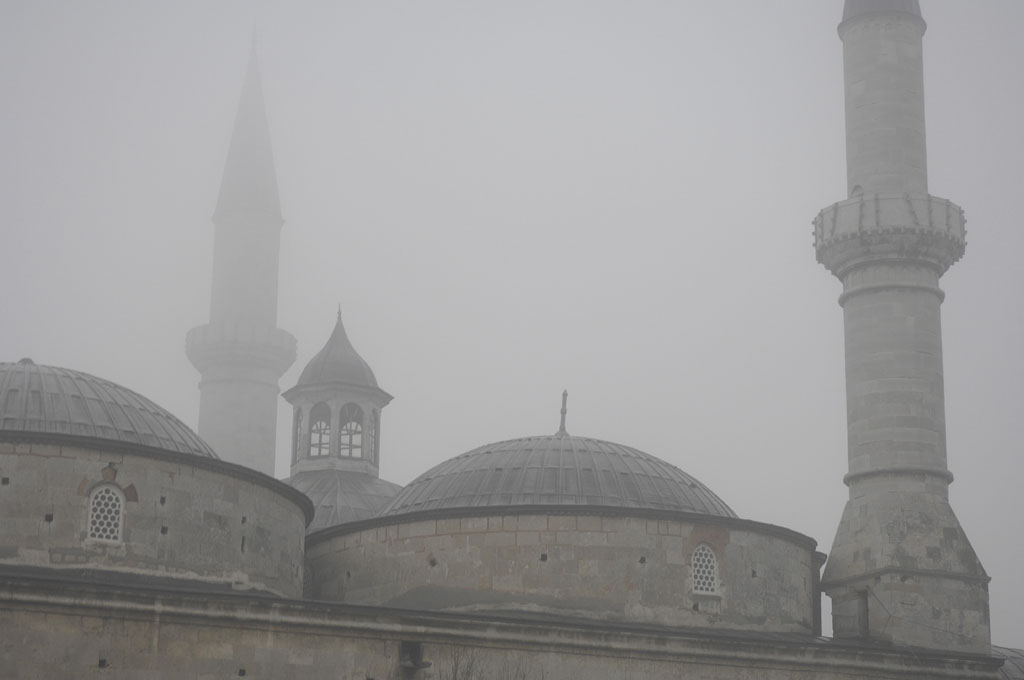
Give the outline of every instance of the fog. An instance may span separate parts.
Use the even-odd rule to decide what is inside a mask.
[[[281,234],[279,325],[299,338],[299,358],[280,383],[285,390],[328,338],[340,303],[351,340],[395,400],[382,414],[381,476],[403,484],[438,462],[487,442],[556,431],[562,390],[569,389],[568,432],[628,444],[668,460],[706,483],[742,517],[783,525],[812,536],[827,553],[846,498],[846,432],[840,283],[814,260],[810,222],[818,210],[846,197],[839,0],[697,2],[560,0],[504,2],[31,2],[0,2],[1,361],[33,360],[99,375],[139,391],[196,426],[199,375],[184,356],[184,333],[208,320],[215,201],[251,44],[258,50],[285,221]],[[993,642],[1024,647],[1024,584],[1020,583],[1024,406],[1024,308],[1021,295],[1024,78],[1024,4],[1016,0],[921,0],[926,20],[925,53],[930,192],[963,205],[969,222],[966,257],[943,277],[946,414],[952,505],[991,577]],[[281,400],[277,476],[286,477],[290,409]]]

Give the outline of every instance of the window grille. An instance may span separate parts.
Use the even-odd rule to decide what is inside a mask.
[[[330,411],[326,403],[320,403],[313,407],[310,416],[311,423],[309,457],[324,457],[330,454],[331,427],[330,422]]]
[[[311,434],[310,457],[318,457],[329,455],[330,439],[330,432],[329,423],[323,420],[317,420],[312,427]]]
[[[97,488],[91,495],[90,504],[88,538],[114,542],[121,542],[123,502],[121,494],[112,487],[107,485]]]
[[[341,424],[339,455],[358,458],[362,457],[363,439],[363,430],[362,426],[363,414],[362,410],[357,404],[348,403],[342,409],[340,415]]]
[[[711,594],[717,593],[718,588],[717,565],[717,559],[713,551],[707,545],[700,545],[693,551],[691,562],[692,591],[696,593]]]

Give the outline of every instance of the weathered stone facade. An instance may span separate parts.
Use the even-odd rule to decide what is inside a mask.
[[[315,599],[329,599],[348,603],[462,611],[523,611],[671,625],[813,633],[818,615],[817,575],[821,564],[813,540],[786,529],[742,520],[664,512],[632,513],[603,509],[511,508],[487,514],[447,511],[364,522],[310,534],[307,547],[308,591]],[[717,560],[717,578],[711,593],[694,589],[692,557],[699,545],[710,548]]]
[[[284,484],[240,466],[187,454],[118,451],[38,442],[0,441],[0,517],[0,564],[54,568],[102,570],[167,577],[258,590],[293,598],[301,595],[305,527],[313,512],[308,500]],[[90,493],[99,486],[113,487],[123,497],[121,540],[103,540],[89,537]]]
[[[985,656],[895,649],[834,642],[811,636],[778,633],[758,635],[658,626],[638,626],[547,617],[494,618],[246,597],[242,595],[134,590],[83,584],[63,584],[28,578],[2,577],[0,585],[0,677],[60,679],[90,677],[118,680],[221,679],[231,677],[319,680],[587,680],[600,677],[620,680],[675,680],[682,678],[718,680],[848,680],[852,678],[897,680],[996,679],[1001,659]]]

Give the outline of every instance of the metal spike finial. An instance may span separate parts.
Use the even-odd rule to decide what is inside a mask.
[[[563,435],[567,435],[566,426],[567,402],[568,393],[567,390],[563,390],[562,400],[560,428],[557,434]]]
[[[339,302],[337,312],[337,318],[340,322],[341,318],[341,306]]]

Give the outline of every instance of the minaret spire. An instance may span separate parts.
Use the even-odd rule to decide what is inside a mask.
[[[214,222],[237,215],[257,215],[283,224],[271,140],[258,63],[254,41],[249,60],[224,168],[218,201],[214,215]]]
[[[928,195],[924,115],[922,38],[926,28],[917,0],[847,0],[839,31],[844,47],[848,197],[821,211],[813,223],[817,257],[844,285],[839,301],[844,313],[848,431],[849,497],[822,578],[822,588],[833,601],[833,630],[836,638],[873,638],[896,644],[975,653],[989,652],[988,578],[947,500],[952,476],[947,467],[940,309],[944,294],[939,287],[940,276],[964,254],[965,222],[962,210],[950,201]]]
[[[273,475],[275,463],[278,379],[296,359],[296,342],[290,334],[277,328],[278,272],[280,229],[283,224],[267,116],[254,42],[243,85],[214,214],[215,234],[210,323],[192,330],[187,337],[187,355],[201,373],[199,432],[222,458]]]

